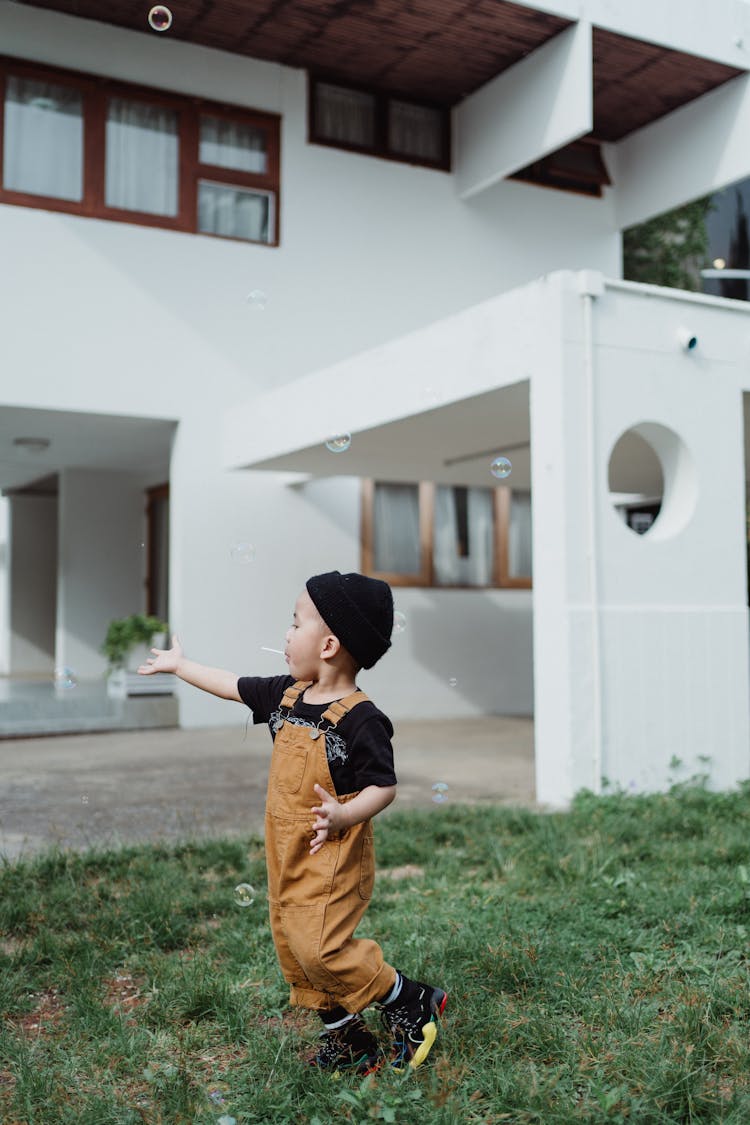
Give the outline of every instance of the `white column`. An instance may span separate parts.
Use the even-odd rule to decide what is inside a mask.
[[[557,274],[548,280],[546,307],[540,310],[540,340],[545,341],[532,376],[530,399],[534,580],[534,703],[537,800],[545,804],[563,806],[581,787],[595,788],[595,751],[592,701],[596,676],[594,668],[595,637],[592,632],[590,584],[591,579],[586,374],[581,300],[575,275]],[[580,707],[580,698],[588,699],[588,707]]]
[[[79,679],[100,677],[106,669],[106,661],[99,651],[110,620],[145,611],[145,524],[143,482],[138,475],[131,473],[66,469],[60,473],[60,522],[57,612],[57,664],[71,669]]]

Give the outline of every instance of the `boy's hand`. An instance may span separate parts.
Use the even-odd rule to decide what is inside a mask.
[[[310,809],[317,816],[312,826],[314,834],[310,846],[310,855],[315,854],[324,844],[330,833],[338,832],[349,826],[344,817],[344,807],[320,785],[315,784],[314,789],[321,801],[321,805]]]
[[[165,650],[152,648],[151,652],[155,655],[147,659],[146,663],[138,667],[137,672],[142,675],[146,675],[161,672],[176,673],[184,652],[176,634],[172,636],[172,648]]]

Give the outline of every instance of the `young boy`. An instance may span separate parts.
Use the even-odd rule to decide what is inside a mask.
[[[171,650],[156,650],[139,673],[172,672],[187,682],[223,698],[244,702],[252,710],[254,723],[268,723],[274,740],[266,802],[265,837],[271,929],[282,972],[290,985],[290,1004],[317,1011],[323,1022],[322,1043],[310,1063],[333,1073],[347,1067],[367,1075],[380,1064],[377,1041],[360,1015],[373,1002],[379,1006],[392,1039],[392,1066],[399,1071],[420,1066],[431,1050],[448,996],[442,989],[412,981],[385,962],[378,943],[352,936],[371,898],[375,878],[371,819],[395,799],[391,722],[355,685],[358,671],[371,668],[391,646],[394,598],[387,583],[358,574],[335,571],[311,577],[297,600],[284,651],[291,675],[266,678],[241,676],[186,660],[175,636]]]

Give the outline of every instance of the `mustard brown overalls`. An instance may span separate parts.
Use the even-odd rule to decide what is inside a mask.
[[[317,783],[330,793],[335,793],[326,755],[326,731],[334,730],[339,721],[367,697],[361,690],[331,704],[323,714],[318,727],[298,725],[288,720],[294,705],[312,681],[298,681],[286,690],[280,705],[280,717],[276,723],[267,794],[265,828],[269,908],[272,933],[283,975],[290,984],[290,1004],[323,1011],[340,1005],[354,1014],[387,994],[396,982],[396,970],[385,962],[379,945],[370,939],[356,939],[352,936],[371,898],[375,875],[372,828],[370,820],[330,835],[317,853],[310,855],[313,815],[310,809],[320,801],[313,787]],[[343,804],[358,794],[354,793],[335,796]]]

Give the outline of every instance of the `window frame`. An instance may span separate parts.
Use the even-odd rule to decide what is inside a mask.
[[[399,163],[418,166],[446,172],[451,172],[451,127],[450,110],[442,105],[395,91],[383,92],[366,85],[344,80],[323,72],[308,72],[308,143],[359,154],[373,156]],[[374,99],[375,132],[376,142],[375,146],[365,146],[330,139],[318,133],[316,125],[316,88],[318,84],[335,86],[339,88],[369,95]],[[389,104],[391,100],[399,101],[437,111],[442,119],[441,141],[442,145],[442,157],[436,161],[395,152],[388,147],[389,121]]]
[[[507,485],[488,486],[493,494],[493,579],[490,585],[481,586],[461,584],[436,584],[434,580],[433,546],[434,534],[436,482],[402,482],[378,481],[373,478],[363,478],[361,484],[360,523],[361,569],[364,574],[385,580],[393,587],[421,587],[443,590],[532,589],[532,577],[511,575],[509,565],[509,533],[512,503],[512,488]],[[374,566],[374,510],[375,488],[378,483],[404,483],[414,485],[418,488],[420,553],[420,572],[415,575],[376,570]]]
[[[255,246],[278,246],[280,242],[280,115],[197,97],[176,94],[160,89],[0,55],[0,203],[66,213],[142,226],[155,227],[219,238]],[[4,114],[7,80],[10,75],[70,86],[81,93],[83,105],[83,189],[81,202],[4,188]],[[174,110],[177,114],[178,156],[178,211],[175,217],[106,206],[105,202],[106,130],[107,102],[110,97],[146,102]],[[268,241],[256,241],[198,230],[198,185],[199,179],[247,190],[256,190],[272,194],[275,200],[272,230]],[[213,116],[262,129],[267,137],[267,173],[251,173],[199,162],[200,116]]]

